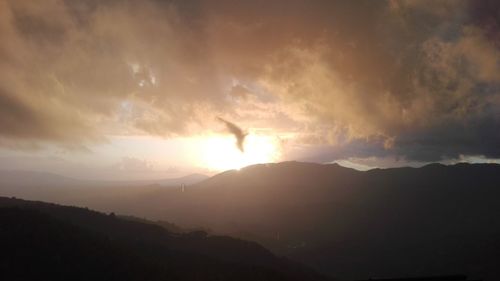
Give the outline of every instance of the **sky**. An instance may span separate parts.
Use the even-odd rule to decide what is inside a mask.
[[[191,173],[211,174],[251,164],[292,160],[340,164],[360,169],[379,167],[412,166],[433,162],[500,162],[500,5],[494,0],[472,1],[409,1],[190,0],[26,1],[0,0],[0,169],[42,170],[79,178],[136,179],[176,177]],[[244,142],[239,148],[235,131]]]

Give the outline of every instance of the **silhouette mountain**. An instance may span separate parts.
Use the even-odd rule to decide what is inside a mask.
[[[186,188],[184,192],[179,189],[150,189],[138,190],[128,195],[118,189],[107,196],[95,195],[96,191],[87,191],[87,195],[63,202],[158,220],[165,220],[182,227],[201,227],[212,233],[223,234],[257,242],[276,253],[306,264],[323,273],[343,279],[358,279],[467,274],[471,279],[500,280],[500,203],[500,164],[458,164],[449,166],[432,164],[419,168],[376,169],[363,172],[332,164],[326,165],[296,162],[254,165],[238,170],[228,171]]]
[[[330,280],[294,262],[275,256],[256,243],[222,236],[209,236],[206,232],[200,231],[180,234],[170,232],[158,225],[119,218],[112,213],[107,215],[86,209],[10,198],[0,197],[0,241],[1,247],[0,266],[4,280],[298,280]]]
[[[143,197],[135,204],[149,208],[133,210],[141,215],[163,218],[180,225],[197,225],[209,228],[213,231],[256,241],[278,253],[305,263],[324,273],[341,278],[352,279],[361,279],[373,277],[388,277],[466,274],[474,278],[480,277],[496,281],[500,276],[500,203],[500,165],[490,164],[460,164],[449,166],[433,164],[418,168],[376,169],[364,172],[353,170],[335,164],[327,165],[293,162],[255,165],[240,170],[228,171],[195,185],[187,192],[166,191]]]

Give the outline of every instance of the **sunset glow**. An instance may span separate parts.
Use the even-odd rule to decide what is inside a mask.
[[[201,149],[201,162],[204,167],[213,171],[223,171],[233,169],[239,169],[249,165],[261,163],[266,163],[278,161],[281,155],[279,141],[275,138],[262,135],[247,135],[245,142],[245,149],[242,153],[235,145],[235,139],[231,136],[210,136],[199,140]]]

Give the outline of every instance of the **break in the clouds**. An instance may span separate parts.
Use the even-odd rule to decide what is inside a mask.
[[[93,1],[18,1],[0,0],[0,144],[18,146],[49,142],[75,146],[99,140],[105,135],[139,132],[165,136],[184,136],[210,130],[217,115],[230,116],[247,127],[266,127],[278,132],[294,133],[296,143],[327,145],[332,148],[331,160],[341,157],[364,157],[393,155],[411,160],[427,161],[471,155],[500,158],[500,10],[496,1],[263,1],[195,1]]]

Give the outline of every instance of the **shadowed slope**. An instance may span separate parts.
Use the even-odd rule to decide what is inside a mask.
[[[10,280],[30,280],[37,279],[60,280],[327,280],[314,272],[284,259],[279,259],[257,244],[227,237],[208,236],[202,232],[182,234],[173,234],[156,225],[120,219],[113,215],[106,215],[96,212],[74,207],[66,207],[45,203],[4,198],[0,198],[0,239],[2,250],[0,261],[3,276],[8,276]]]

